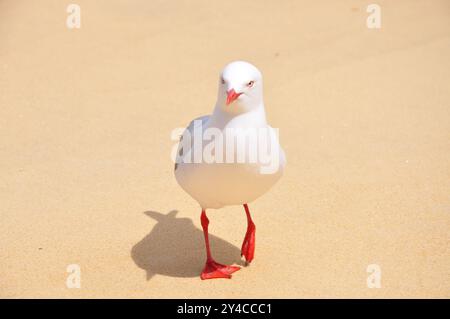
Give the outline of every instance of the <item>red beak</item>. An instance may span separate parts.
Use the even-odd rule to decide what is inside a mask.
[[[230,104],[238,98],[242,93],[236,93],[234,89],[232,89],[227,92],[227,98],[226,105],[228,105]]]

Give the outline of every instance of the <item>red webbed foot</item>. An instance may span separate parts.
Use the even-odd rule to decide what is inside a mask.
[[[212,260],[207,260],[207,261],[203,270],[200,276],[202,280],[208,279],[221,278],[231,278],[231,274],[239,270],[241,268],[237,266],[231,266],[225,265],[218,263],[211,259]]]

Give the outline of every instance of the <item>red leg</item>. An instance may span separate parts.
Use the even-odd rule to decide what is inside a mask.
[[[209,221],[206,215],[205,210],[202,210],[201,218],[201,222],[204,234],[206,250],[207,258],[205,266],[201,274],[201,280],[207,279],[220,278],[231,278],[231,274],[240,269],[240,267],[236,266],[229,266],[220,264],[214,261],[211,255],[209,242],[208,229]]]
[[[245,211],[247,216],[247,224],[248,222],[247,231],[242,245],[241,252],[241,256],[244,256],[247,262],[248,263],[249,263],[253,260],[254,256],[255,246],[255,234],[256,228],[251,218],[250,212],[247,204],[244,204]]]

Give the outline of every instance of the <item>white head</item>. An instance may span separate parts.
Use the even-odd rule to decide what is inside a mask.
[[[217,103],[217,107],[228,113],[241,113],[249,111],[262,105],[263,101],[262,86],[262,74],[257,68],[248,62],[240,61],[236,61],[228,64],[223,70],[220,77]]]

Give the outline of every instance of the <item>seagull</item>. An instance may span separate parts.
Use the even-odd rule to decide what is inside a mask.
[[[247,230],[241,249],[241,257],[244,256],[247,266],[253,260],[255,248],[255,225],[250,214],[248,204],[267,192],[282,176],[286,162],[284,151],[279,144],[277,131],[267,124],[263,99],[263,84],[261,72],[252,64],[242,61],[234,61],[225,66],[219,77],[217,100],[212,114],[193,119],[181,135],[177,150],[174,174],[178,183],[201,207],[201,223],[203,230],[206,249],[206,262],[200,279],[231,278],[231,274],[239,270],[238,266],[220,264],[213,259],[210,248],[208,232],[209,219],[206,214],[206,209],[216,209],[231,205],[243,205],[247,219]],[[241,143],[236,142],[240,138]],[[262,145],[268,145],[265,149]]]

